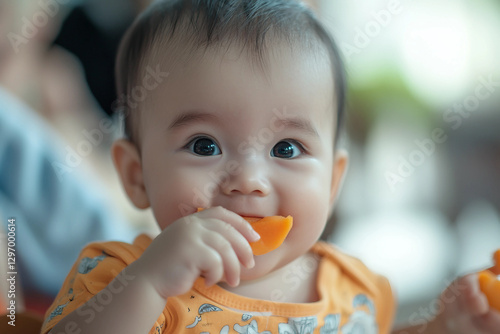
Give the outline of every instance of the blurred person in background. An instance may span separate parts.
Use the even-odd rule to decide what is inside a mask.
[[[123,241],[130,241],[137,229],[131,221],[141,220],[120,191],[117,179],[112,172],[111,162],[106,153],[113,137],[118,129],[101,110],[88,89],[81,66],[76,57],[59,47],[51,45],[69,8],[57,1],[38,2],[34,0],[10,1],[0,0],[0,194],[1,230],[5,229],[8,218],[15,217],[18,223],[16,239],[18,272],[25,292],[27,308],[36,301],[38,294],[54,296],[82,246],[94,240],[106,240],[118,233]],[[34,306],[42,313],[47,305]]]
[[[112,115],[116,99],[116,91],[114,79],[115,58],[120,40],[127,27],[131,24],[136,15],[144,9],[152,0],[109,0],[105,1],[95,0],[85,0],[73,8],[62,24],[61,29],[53,44],[60,46],[74,54],[81,62],[89,88],[102,110],[108,115]]]
[[[63,18],[68,12],[67,6],[59,5],[57,1],[49,2],[41,2],[34,0],[21,0],[16,2],[4,1],[2,10],[3,16],[2,36],[3,36],[0,66],[0,82],[3,87],[45,118],[68,140],[74,140],[76,126],[89,128],[96,124],[102,115],[90,93],[85,82],[81,66],[74,56],[60,47],[55,47],[51,45],[59,30]]]

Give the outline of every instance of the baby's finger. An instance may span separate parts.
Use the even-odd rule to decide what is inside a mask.
[[[240,264],[238,259],[229,241],[224,238],[224,237],[217,233],[207,233],[203,238],[203,242],[210,247],[219,253],[219,255],[222,259],[223,275],[226,279],[227,283],[232,286],[238,286],[240,279]]]
[[[223,276],[224,272],[223,267],[223,261],[221,256],[218,251],[210,247],[205,247],[203,253],[198,257],[197,266],[201,271],[201,275],[205,278],[205,282],[206,286],[211,286],[215,284],[221,280]]]
[[[500,312],[492,309],[488,312],[480,316],[473,317],[472,320],[475,326],[483,332],[488,333],[497,333],[500,326]]]
[[[492,273],[498,276],[499,274],[500,276],[500,265],[496,265],[496,266],[486,269],[492,272]]]
[[[250,242],[254,242],[260,239],[260,236],[256,233],[248,222],[243,218],[237,214],[233,212],[222,207],[213,207],[215,208],[206,209],[196,214],[201,217],[208,218],[212,218],[219,219],[228,223],[237,230]]]
[[[459,278],[457,284],[462,287],[463,287],[462,292],[459,296],[459,301],[461,305],[461,308],[473,316],[477,316],[486,314],[488,312],[489,308],[488,302],[485,295],[480,291],[477,274],[471,274],[466,276]]]
[[[500,275],[500,249],[498,249],[494,254],[493,259],[495,263],[494,269],[493,271],[496,275]]]
[[[207,223],[210,225],[205,227],[217,232],[221,235],[225,237],[226,239],[231,245],[239,260],[245,267],[250,268],[254,266],[255,264],[251,247],[247,240],[243,236],[242,234],[229,224],[223,221],[218,220],[214,220]]]

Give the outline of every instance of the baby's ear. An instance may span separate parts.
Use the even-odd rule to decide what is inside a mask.
[[[149,200],[145,189],[140,156],[137,147],[131,142],[128,140],[122,139],[114,142],[111,151],[114,165],[119,175],[122,184],[128,196],[135,206],[140,209],[147,209],[150,205]]]
[[[335,154],[334,159],[332,174],[332,179],[330,201],[330,207],[332,211],[334,204],[342,185],[347,170],[348,162],[348,152],[342,149],[338,149]]]

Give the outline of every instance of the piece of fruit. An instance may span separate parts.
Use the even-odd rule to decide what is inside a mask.
[[[261,219],[248,217],[242,217],[250,223],[252,227],[261,237],[258,241],[249,243],[254,255],[263,255],[279,247],[284,241],[292,227],[293,223],[293,218],[290,216],[285,217],[279,216],[269,216]]]
[[[481,290],[486,296],[488,300],[489,305],[499,311],[500,311],[500,282],[497,278],[491,271],[485,270],[478,274],[479,285]]]
[[[499,273],[500,271],[500,249],[498,250],[494,253],[495,268]]]
[[[269,216],[264,218],[246,217],[242,217],[249,222],[252,227],[261,237],[257,242],[249,242],[254,255],[263,255],[279,247],[284,241],[291,229],[293,224],[293,218],[290,216],[285,217],[279,216]],[[204,209],[198,208],[198,212]]]
[[[495,264],[495,266],[489,270],[485,270],[478,273],[478,278],[480,289],[486,296],[491,307],[496,309],[500,311],[500,282],[494,272],[499,273],[500,271],[500,250],[498,250],[494,253],[493,257]]]

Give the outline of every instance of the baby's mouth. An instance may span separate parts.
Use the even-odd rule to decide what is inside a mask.
[[[293,226],[293,218],[290,216],[285,217],[281,216],[276,216],[256,217],[251,214],[243,214],[240,212],[234,212],[241,216],[250,223],[252,227],[261,237],[258,241],[249,243],[254,255],[264,255],[279,247],[284,241]],[[202,208],[198,208],[198,212],[204,209]]]
[[[254,222],[260,220],[264,218],[264,216],[260,216],[248,214],[243,214],[237,213],[246,220],[250,222]]]
[[[293,218],[290,216],[286,217],[278,216],[269,216],[264,218],[248,217],[242,217],[250,223],[252,227],[261,237],[258,241],[250,243],[254,255],[264,255],[279,247],[284,241],[291,229],[293,224]]]

